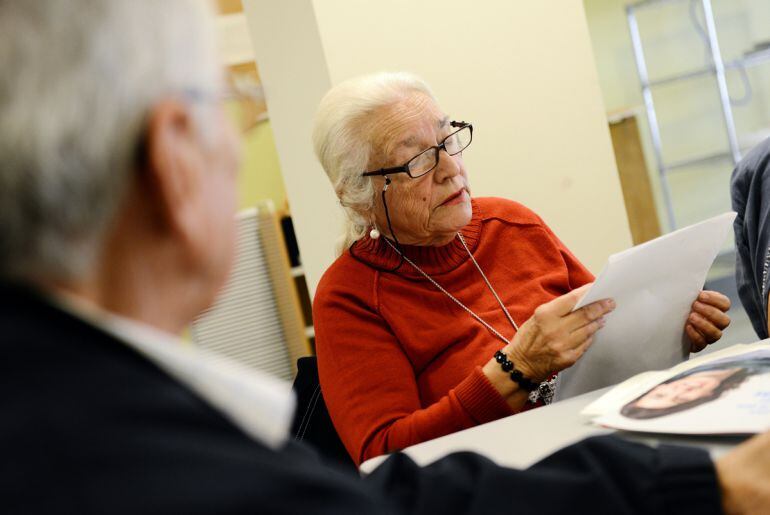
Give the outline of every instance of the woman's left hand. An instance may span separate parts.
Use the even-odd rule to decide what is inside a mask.
[[[730,323],[730,318],[726,313],[729,309],[731,304],[729,298],[719,292],[711,291],[702,291],[693,304],[685,326],[685,332],[691,344],[691,352],[699,352],[707,346],[719,340],[722,336],[722,332]]]

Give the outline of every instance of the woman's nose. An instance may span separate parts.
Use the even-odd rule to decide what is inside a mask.
[[[460,167],[455,158],[449,155],[444,148],[438,150],[438,157],[436,169],[434,171],[434,179],[438,182],[442,182],[455,176],[460,173]]]

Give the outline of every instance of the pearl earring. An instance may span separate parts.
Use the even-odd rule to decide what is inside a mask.
[[[376,228],[374,228],[370,231],[369,235],[371,239],[375,240],[379,238],[381,234],[380,233]]]

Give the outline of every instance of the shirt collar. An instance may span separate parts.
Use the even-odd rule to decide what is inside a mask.
[[[296,402],[290,384],[246,367],[223,356],[197,348],[175,336],[143,323],[113,314],[77,297],[57,295],[53,300],[61,308],[109,334],[135,350],[204,399],[248,435],[274,449],[281,447],[288,437]]]

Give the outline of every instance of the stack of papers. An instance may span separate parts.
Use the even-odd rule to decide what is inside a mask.
[[[618,429],[642,432],[701,435],[753,434],[770,430],[770,339],[750,345],[742,344],[691,360],[665,371],[649,372],[634,377],[617,386],[586,408],[582,414],[592,417],[595,424]]]

